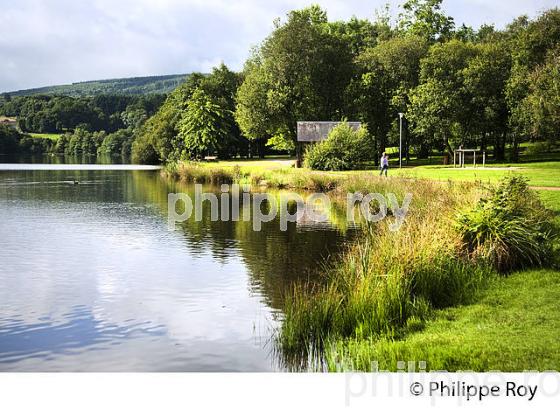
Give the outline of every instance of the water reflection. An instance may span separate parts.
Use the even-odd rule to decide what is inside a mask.
[[[246,371],[283,369],[274,358],[270,337],[281,317],[282,296],[293,281],[315,277],[327,255],[336,253],[352,235],[352,229],[338,229],[332,223],[300,226],[290,223],[286,232],[280,232],[278,221],[264,224],[260,232],[253,231],[251,222],[211,222],[209,209],[204,208],[202,222],[186,221],[176,232],[167,231],[167,192],[192,192],[192,187],[180,186],[162,179],[156,171],[33,170],[0,173],[0,370],[197,371]]]

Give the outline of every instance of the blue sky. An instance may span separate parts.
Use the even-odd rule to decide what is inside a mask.
[[[346,19],[354,15],[363,18],[374,18],[375,10],[387,3],[391,4],[394,16],[398,13],[397,6],[402,1],[390,0],[328,0],[320,1],[290,0],[267,1],[245,0],[89,0],[0,0],[0,92],[27,88],[106,78],[183,73],[198,71],[208,72],[212,67],[222,61],[234,69],[240,69],[248,55],[250,47],[256,45],[270,33],[274,18],[283,17],[290,10],[317,3],[327,10],[330,20]],[[444,0],[444,9],[459,24],[464,23],[477,27],[483,23],[492,23],[501,28],[522,13],[533,17],[545,9],[560,5],[560,0]]]

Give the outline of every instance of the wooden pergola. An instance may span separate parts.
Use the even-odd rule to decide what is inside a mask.
[[[465,167],[465,154],[472,153],[473,157],[473,167],[477,168],[476,167],[476,156],[477,152],[481,154],[482,158],[482,167],[485,167],[486,157],[486,151],[481,151],[477,149],[465,149],[461,148],[454,150],[453,164],[454,168],[458,166],[461,168]]]

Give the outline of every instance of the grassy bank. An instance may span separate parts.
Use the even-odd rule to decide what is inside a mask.
[[[379,369],[397,371],[399,361],[426,362],[426,370],[518,371],[529,370],[543,371],[560,369],[560,340],[557,335],[560,324],[560,311],[557,306],[560,295],[560,271],[535,270],[516,273],[506,278],[495,278],[474,304],[435,311],[432,319],[426,322],[423,329],[410,333],[400,340],[387,339],[371,340],[353,340],[337,341],[326,355],[330,371],[353,370],[371,371],[373,362],[378,362]]]
[[[177,178],[187,181],[210,182],[217,179],[231,180],[257,184],[261,183],[273,187],[284,187],[305,188],[310,179],[327,179],[338,180],[347,176],[364,177],[377,176],[378,172],[371,164],[371,170],[338,172],[327,172],[313,171],[306,169],[295,169],[293,160],[286,158],[274,158],[262,160],[244,160],[173,164],[168,167],[168,174]],[[560,161],[550,162],[528,162],[516,164],[494,164],[485,168],[467,169],[452,168],[441,166],[415,166],[399,169],[393,166],[389,171],[390,177],[444,181],[453,181],[495,183],[507,176],[523,176],[527,178],[530,185],[536,187],[560,187]]]
[[[287,360],[298,366],[298,361],[307,359],[318,351],[329,350],[332,344],[344,340],[368,340],[372,337],[390,336],[397,337],[421,325],[430,317],[432,309],[470,302],[492,273],[492,269],[476,258],[471,259],[465,252],[460,237],[452,226],[456,212],[473,206],[480,194],[476,186],[464,184],[440,184],[430,181],[411,181],[404,179],[391,179],[389,188],[413,193],[413,199],[405,223],[399,231],[392,232],[387,223],[366,225],[362,236],[342,257],[326,270],[325,286],[310,286],[304,283],[294,289],[286,301],[284,322],[278,339]],[[380,192],[367,179],[361,178],[363,191]],[[386,179],[370,177],[372,181]]]
[[[248,161],[240,163],[187,163],[169,164],[162,172],[169,177],[185,182],[223,184],[239,183],[274,188],[281,188],[300,189],[318,191],[331,191],[339,187],[341,182],[349,179],[354,180],[359,177],[348,178],[348,175],[337,175],[332,173],[312,171],[304,169],[297,169],[290,167],[286,161],[279,161],[269,160],[265,162],[257,161]]]
[[[401,351],[400,343],[426,327],[444,309],[476,303],[490,282],[496,288],[508,272],[533,266],[551,266],[555,257],[553,215],[542,206],[536,193],[530,191],[523,179],[511,178],[485,193],[475,185],[437,184],[417,180],[412,188],[419,199],[412,207],[402,228],[392,233],[386,225],[370,226],[341,259],[326,271],[326,284],[321,286],[304,284],[296,287],[286,300],[285,318],[278,340],[287,361],[296,368],[309,365],[309,357],[316,357],[318,352],[327,352],[326,361],[330,370],[349,369],[370,370],[371,361],[379,361],[383,368],[396,369],[398,360],[414,360],[431,361],[430,368],[445,370],[492,370],[485,361],[477,362],[477,355],[468,360],[471,346],[462,347],[464,354],[454,367],[450,361],[456,352],[452,349],[419,350],[419,344]],[[505,360],[504,369],[523,370],[520,363]],[[556,309],[553,298],[546,296],[543,303],[550,303],[547,309]],[[437,346],[439,334],[437,330],[427,334]],[[505,304],[500,307],[515,317],[515,308]],[[521,327],[535,325],[530,317]],[[524,297],[528,302],[532,298],[528,290]],[[393,187],[403,183],[394,178]],[[502,329],[498,328],[493,335],[497,337]],[[479,347],[489,340],[482,338]],[[459,336],[461,328],[454,328]],[[519,348],[527,348],[531,341]],[[509,337],[506,328],[504,338]]]

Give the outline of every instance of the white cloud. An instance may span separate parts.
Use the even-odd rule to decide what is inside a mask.
[[[249,52],[249,48],[263,40],[270,31],[275,18],[284,16],[289,10],[308,6],[312,0],[284,0],[263,2],[254,0],[227,1],[223,0],[96,0],[92,1],[62,0],[0,0],[0,91],[105,78],[207,71],[222,60],[234,69],[240,69]],[[518,15],[526,13],[533,15],[546,8],[556,6],[559,0],[502,0],[489,2],[484,0],[447,0],[443,6],[458,22],[477,26],[485,22],[493,22],[501,27]],[[387,0],[316,1],[328,11],[330,19],[346,19],[354,15],[361,17],[372,17],[376,9],[383,7]],[[395,12],[398,0],[390,0]]]

